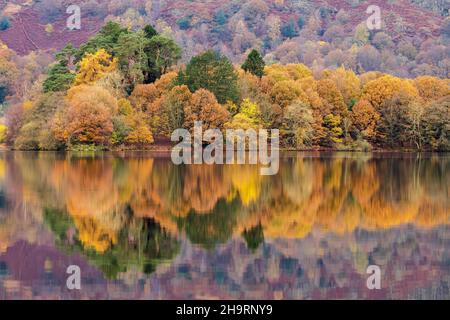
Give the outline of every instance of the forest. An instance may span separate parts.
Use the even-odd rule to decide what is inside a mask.
[[[171,133],[178,128],[192,129],[194,121],[201,120],[205,128],[251,128],[280,129],[282,148],[299,150],[307,149],[357,150],[366,151],[374,149],[450,151],[450,79],[426,75],[413,78],[404,78],[377,71],[352,70],[343,64],[335,68],[325,68],[318,72],[300,63],[268,63],[257,49],[249,50],[243,65],[236,64],[217,50],[208,50],[194,56],[185,63],[181,63],[182,49],[172,38],[158,32],[150,24],[135,31],[110,21],[95,35],[78,47],[68,45],[56,54],[56,60],[31,88],[22,88],[26,93],[24,100],[10,105],[5,112],[5,125],[0,126],[0,138],[11,148],[21,150],[92,150],[151,149],[161,141],[169,140]],[[7,79],[14,79],[20,71],[13,58],[15,53],[4,45],[0,49],[0,67]]]

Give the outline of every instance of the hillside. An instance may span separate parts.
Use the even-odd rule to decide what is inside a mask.
[[[217,49],[237,63],[242,62],[249,49],[256,48],[262,52],[267,62],[276,61],[284,63],[303,62],[318,69],[342,65],[355,70],[368,71],[373,70],[388,71],[400,76],[415,76],[425,74],[447,77],[449,68],[448,38],[450,34],[448,18],[448,3],[444,0],[423,1],[419,0],[402,0],[398,1],[380,0],[319,0],[313,1],[299,0],[191,1],[169,0],[116,0],[112,1],[94,0],[81,1],[49,0],[36,1],[28,0],[0,0],[1,15],[9,20],[9,28],[0,32],[0,40],[20,55],[25,55],[36,50],[58,50],[71,43],[77,46],[97,32],[106,21],[113,20],[133,29],[138,29],[147,24],[153,24],[159,32],[174,39],[184,50],[184,61],[210,48]],[[383,23],[382,30],[368,33],[359,27],[369,16],[366,12],[368,5],[378,5],[381,9]],[[80,4],[82,16],[82,30],[69,31],[65,26],[68,15],[64,10],[72,3]],[[361,48],[359,52],[368,58],[359,57],[354,47],[355,42]]]

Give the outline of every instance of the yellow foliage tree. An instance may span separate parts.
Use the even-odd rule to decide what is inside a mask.
[[[414,83],[421,97],[427,102],[434,100],[437,100],[445,96],[450,95],[450,80],[446,79],[445,80],[430,76],[422,76],[415,79]]]
[[[333,81],[336,86],[341,93],[345,103],[348,106],[352,105],[352,103],[358,99],[361,93],[361,84],[360,80],[356,74],[351,70],[346,70],[344,66],[343,66],[335,70],[324,70],[324,77]]]
[[[271,94],[272,99],[273,103],[279,105],[283,110],[295,100],[299,100],[305,103],[309,103],[308,97],[302,89],[300,83],[292,80],[285,80],[276,83],[272,89]]]
[[[274,83],[281,81],[290,80],[300,80],[300,79],[312,76],[312,71],[306,66],[302,64],[292,64],[284,65],[278,64],[274,64],[265,67],[265,73],[268,79]]]
[[[260,121],[259,117],[260,113],[259,106],[255,103],[252,102],[248,99],[244,99],[240,106],[239,111],[233,118],[231,122],[226,124],[226,128],[239,129],[247,129],[251,128],[256,129],[259,127]]]
[[[107,51],[103,49],[99,49],[96,53],[91,54],[89,53],[84,56],[80,63],[80,67],[75,79],[75,83],[78,85],[81,84],[90,84],[95,82],[103,78],[107,74],[115,70],[117,66],[117,59],[112,57]]]
[[[5,125],[1,124],[0,125],[0,143],[4,143],[6,138],[7,128]]]
[[[150,144],[154,142],[153,136],[148,126],[144,121],[145,117],[144,114],[136,113],[128,117],[127,122],[131,129],[130,133],[128,135],[125,139],[126,142],[131,144],[140,145],[141,147],[146,144]]]
[[[388,100],[392,99],[394,96],[398,94],[411,100],[417,98],[419,95],[418,91],[411,82],[412,81],[401,79],[390,75],[386,75],[371,81],[366,84],[363,89],[363,94],[362,98],[366,100],[378,111],[382,108],[383,104]]]
[[[345,103],[342,95],[334,81],[330,79],[323,79],[318,81],[318,85],[317,88],[319,96],[326,102],[330,105],[330,109],[333,114],[340,115],[341,117],[345,117],[347,115],[348,111],[347,107]]]

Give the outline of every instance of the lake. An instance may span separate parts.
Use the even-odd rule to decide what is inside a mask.
[[[247,165],[173,165],[167,153],[129,153],[75,154],[2,152],[0,156],[0,299],[400,299],[450,299],[450,154],[364,153],[282,153],[278,176],[260,176],[259,166]],[[81,290],[69,290],[66,285],[67,268],[73,264],[81,269]],[[367,284],[369,264],[379,266],[381,271],[381,290],[368,290]]]

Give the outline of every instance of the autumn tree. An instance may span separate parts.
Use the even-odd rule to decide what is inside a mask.
[[[313,129],[314,119],[312,110],[310,106],[300,101],[295,101],[288,106],[284,116],[284,130],[285,130],[289,140],[288,144],[297,148],[307,146],[311,146],[313,141],[313,135],[314,131]]]
[[[8,109],[5,116],[7,128],[8,128],[6,136],[6,141],[5,139],[6,144],[11,146],[14,145],[15,140],[22,126],[24,118],[24,109],[22,104],[15,104]]]
[[[259,52],[257,50],[253,49],[248,56],[242,67],[243,70],[261,78],[264,74],[265,63]]]
[[[329,79],[322,79],[317,82],[318,83],[317,87],[317,91],[319,95],[324,101],[330,105],[330,109],[333,114],[339,115],[343,118],[348,115],[348,110],[347,106],[344,101],[344,99],[336,84],[333,80]]]
[[[377,49],[370,45],[365,45],[364,47],[360,48],[356,56],[356,59],[361,72],[366,71],[364,72],[370,71],[379,70],[382,62],[382,57],[380,53]]]
[[[13,60],[13,51],[5,47],[2,47],[0,42],[0,104],[3,103],[7,95],[13,93],[13,85],[18,75],[18,70],[16,65]]]
[[[369,31],[365,23],[358,24],[354,31],[353,42],[359,46],[363,46],[364,45],[368,42],[370,34],[369,35]]]
[[[111,115],[117,111],[117,101],[107,90],[93,86],[80,85],[69,90],[66,99],[66,106],[60,109],[53,121],[53,131],[57,139],[64,142],[69,146],[73,143],[94,143],[100,145],[109,145],[113,127]]]
[[[437,100],[445,96],[450,95],[450,83],[448,79],[445,80],[430,76],[422,76],[415,79],[414,83],[420,95],[424,100],[428,102],[432,100]]]
[[[127,116],[127,123],[130,128],[129,132],[125,139],[125,142],[142,147],[147,144],[150,144],[154,142],[152,134],[148,126],[144,120],[145,118],[143,114],[138,113],[134,113],[134,114]]]
[[[281,110],[279,106],[273,106],[270,94],[273,86],[270,80],[265,75],[261,78],[242,70],[238,74],[238,85],[240,92],[241,99],[248,99],[254,102],[259,106],[261,122],[262,126],[266,128],[273,126],[275,122],[280,122],[281,118]],[[233,116],[239,111],[238,105],[234,103],[226,103],[227,108]]]
[[[381,116],[377,126],[377,131],[376,135],[378,142],[382,145],[390,147],[390,148],[399,147],[407,140],[407,136],[405,133],[405,129],[407,122],[407,113],[410,102],[411,104],[410,96],[403,92],[396,92],[391,98],[384,101],[379,110]]]
[[[425,141],[429,147],[433,150],[438,151],[450,151],[450,101],[447,97],[438,101],[433,102],[432,104],[425,109],[425,113],[423,119],[424,137]]]
[[[333,81],[337,88],[340,92],[344,100],[344,102],[350,109],[354,105],[359,98],[361,91],[361,84],[360,80],[356,74],[351,70],[347,70],[343,65],[335,70],[324,70],[324,77]]]
[[[350,117],[352,121],[353,126],[357,131],[357,135],[361,135],[363,138],[371,140],[375,138],[375,132],[377,124],[380,118],[380,115],[367,100],[361,99],[352,109]]]
[[[14,147],[21,150],[56,150],[60,149],[61,145],[53,136],[51,128],[51,121],[57,109],[61,104],[64,99],[64,92],[58,92],[56,93],[48,93],[37,96],[34,101],[25,101],[23,104],[23,121],[22,126],[15,139],[14,143]]]
[[[308,98],[302,89],[301,85],[297,82],[292,80],[285,80],[276,83],[273,87],[271,91],[271,95],[273,103],[279,105],[283,110],[295,100],[299,100],[303,102],[308,103]]]
[[[414,87],[410,81],[401,79],[390,75],[385,75],[374,80],[370,81],[364,86],[362,98],[366,99],[378,112],[381,109],[384,103],[398,93],[402,93],[404,98],[412,99],[418,96],[418,90]]]
[[[140,84],[136,85],[133,91],[130,96],[130,101],[136,110],[145,112],[149,109],[149,105],[161,96],[161,92],[156,88],[155,84]]]
[[[125,139],[129,134],[131,130],[129,123],[128,118],[134,115],[135,111],[132,106],[128,99],[123,98],[118,100],[118,114],[112,116],[113,132],[111,138],[111,143],[114,145],[125,143]]]
[[[341,127],[341,117],[338,115],[328,114],[330,115],[325,116],[323,120],[323,124],[326,129],[327,129],[326,134],[326,136],[323,142],[323,145],[328,146],[333,146],[336,144],[342,143],[342,139],[343,131]]]
[[[270,80],[275,83],[280,81],[289,80],[299,80],[305,78],[311,77],[313,75],[311,70],[303,64],[289,64],[285,65],[279,64],[273,64],[265,67],[265,73]]]
[[[192,95],[187,86],[183,85],[181,86],[176,86],[170,90],[170,91],[167,95],[165,102],[165,107],[167,111],[168,115],[168,119],[169,129],[171,133],[176,129],[183,127],[184,119],[185,119],[184,110],[189,102]]]
[[[198,56],[192,58],[185,70],[180,72],[177,80],[177,84],[181,85],[186,84],[192,93],[200,89],[204,89],[213,93],[219,102],[223,104],[229,100],[235,102],[238,100],[237,75],[231,62],[224,56],[210,50]]]
[[[0,125],[0,144],[3,144],[4,143],[6,139],[7,129],[6,125]]]
[[[104,77],[106,74],[115,70],[117,65],[117,60],[118,59],[114,58],[103,49],[99,49],[96,53],[90,54],[91,53],[86,54],[84,58],[80,62],[80,67],[78,72],[75,78],[75,82],[77,85],[82,84],[91,84],[100,79]]]
[[[409,140],[412,145],[418,150],[422,150],[424,145],[424,140],[425,138],[423,134],[424,130],[424,123],[425,109],[421,101],[415,100],[409,103],[406,109],[405,118],[406,118],[404,130],[405,140]]]
[[[149,104],[148,108],[145,113],[148,119],[148,123],[152,129],[154,135],[159,135],[170,136],[171,133],[169,127],[169,115],[167,111],[165,103],[166,99],[166,96],[161,96],[151,103]]]
[[[205,89],[200,89],[191,95],[189,102],[185,107],[184,112],[185,118],[184,127],[188,129],[193,129],[195,121],[203,121],[203,130],[219,128],[222,129],[224,125],[229,119],[229,115],[226,109],[218,103],[213,93],[212,93]]]
[[[243,129],[245,130],[250,128],[257,129],[261,123],[260,118],[260,111],[259,106],[248,99],[244,99],[238,109],[238,113],[234,115],[231,122],[226,124],[227,128],[234,129]]]

